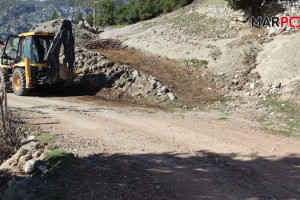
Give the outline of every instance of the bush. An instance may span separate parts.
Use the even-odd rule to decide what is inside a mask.
[[[141,6],[139,10],[139,17],[142,21],[145,20],[153,18],[155,15],[154,11],[155,9],[152,1],[150,0],[145,1],[142,5],[141,3]]]
[[[97,18],[98,23],[100,26],[111,25],[115,24],[115,20],[114,13],[116,9],[115,10],[116,5],[114,1],[112,0],[105,0],[101,2],[100,7],[98,14],[98,18]]]
[[[194,1],[192,0],[179,0],[179,6],[182,7],[190,4]]]
[[[176,9],[176,5],[174,1],[165,1],[163,5],[163,11],[164,13],[168,13],[174,11]]]
[[[73,17],[75,20],[82,21],[83,19],[82,13],[80,12],[76,12],[74,16]]]
[[[88,24],[92,25],[93,23],[93,15],[92,14],[88,14],[85,18],[85,19],[88,23]]]
[[[231,8],[236,9],[234,10],[240,9],[244,10],[248,16],[259,16],[263,14],[262,11],[263,4],[267,2],[272,0],[226,0]]]
[[[50,20],[58,19],[60,17],[56,11],[54,10],[51,15],[49,19]]]

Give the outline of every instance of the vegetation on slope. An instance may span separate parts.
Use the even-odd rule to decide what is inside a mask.
[[[96,25],[101,26],[109,25],[130,24],[149,19],[153,18],[163,13],[171,12],[177,9],[192,3],[193,0],[130,0],[126,1],[122,0],[104,0],[96,4]],[[93,17],[91,13],[87,18],[88,21],[91,25],[93,22]],[[94,6],[92,4],[91,8]]]

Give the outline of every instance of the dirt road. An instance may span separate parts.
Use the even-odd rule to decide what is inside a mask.
[[[101,101],[97,103],[90,100],[88,104],[81,101],[82,97],[47,98],[31,97],[18,97],[14,95],[9,95],[9,105],[16,108],[21,108],[27,113],[26,122],[38,125],[43,129],[58,134],[61,146],[74,153],[81,159],[90,161],[97,165],[99,170],[104,157],[106,162],[117,164],[119,166],[111,166],[118,172],[108,174],[112,179],[101,177],[101,186],[92,183],[88,184],[87,181],[95,182],[90,173],[98,174],[94,167],[90,168],[85,172],[90,179],[83,179],[79,180],[81,186],[85,185],[91,189],[82,191],[85,199],[96,199],[100,196],[104,199],[242,199],[300,199],[300,164],[299,151],[300,140],[293,138],[286,138],[265,134],[257,131],[254,124],[237,116],[230,116],[228,120],[224,121],[217,119],[223,115],[218,112],[178,112],[170,113],[151,108],[144,108],[131,105]],[[122,190],[120,185],[122,181],[133,185],[128,189]],[[121,179],[132,174],[137,177],[133,182]],[[146,174],[154,178],[147,182]],[[152,197],[153,190],[160,190],[155,192]],[[76,196],[80,200],[78,192]],[[107,187],[101,189],[103,185]]]

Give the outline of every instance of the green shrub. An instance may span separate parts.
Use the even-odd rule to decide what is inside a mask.
[[[83,17],[81,12],[76,12],[74,16],[72,17],[76,20],[83,20]]]
[[[49,19],[50,20],[58,19],[60,17],[56,11],[54,10],[51,15]]]

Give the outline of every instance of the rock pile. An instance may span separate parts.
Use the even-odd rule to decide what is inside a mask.
[[[133,99],[138,101],[141,100],[158,103],[168,100],[174,101],[177,97],[172,93],[172,89],[168,87],[155,78],[144,73],[131,68],[129,66],[118,63],[114,63],[99,53],[90,51],[86,49],[78,48],[76,51],[76,59],[75,63],[76,67],[76,73],[79,78],[79,83],[97,92],[99,91],[98,95],[103,96],[102,90],[106,92],[104,97],[108,99],[117,99],[125,97]]]
[[[78,28],[81,29],[85,29],[95,34],[98,34],[102,31],[98,28],[93,27],[86,21],[78,21],[78,22],[73,20],[73,23],[77,24]]]
[[[117,49],[126,48],[124,47],[123,47],[121,42],[119,40],[111,39],[99,39],[99,40],[88,42],[84,47],[88,49]]]
[[[44,172],[44,174],[47,170],[46,167],[42,164],[41,163],[45,156],[44,151],[44,147],[37,141],[36,141],[34,136],[29,136],[28,138],[23,140],[21,148],[9,159],[4,162],[0,167],[0,170],[8,171],[13,172],[24,172],[28,174],[32,173],[36,170],[39,170]]]

